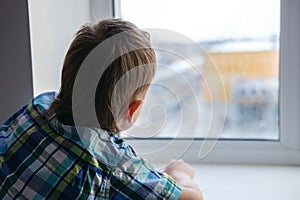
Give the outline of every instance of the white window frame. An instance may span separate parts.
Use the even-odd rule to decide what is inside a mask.
[[[178,158],[177,150],[189,146],[181,157],[188,162],[197,163],[222,163],[253,164],[275,164],[300,165],[300,108],[299,104],[300,100],[300,32],[300,16],[300,1],[296,0],[281,0],[280,51],[280,62],[279,111],[279,123],[280,121],[279,132],[280,136],[278,141],[256,140],[229,140],[207,141],[212,143],[217,142],[212,151],[205,158],[201,159],[198,157],[201,144],[203,144],[204,140],[194,140],[191,145],[191,140],[181,139],[172,140],[172,145],[168,147],[167,153],[154,153],[141,155],[153,162],[166,162],[171,158]],[[171,140],[161,139],[132,140],[128,139],[128,143],[132,143],[137,152],[153,152],[162,147],[167,145]],[[111,0],[110,5],[102,4],[101,9],[106,10],[112,9],[111,16],[121,17],[120,0]]]

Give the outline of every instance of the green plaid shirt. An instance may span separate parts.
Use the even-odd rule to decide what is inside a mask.
[[[4,123],[1,128],[0,137],[0,199],[176,199],[179,197],[181,190],[177,184],[168,176],[155,170],[147,161],[141,158],[137,157],[132,148],[122,140],[103,130],[83,127],[75,127],[63,125],[54,119],[50,122],[46,121],[44,114],[57,94],[53,93],[45,93],[33,99],[29,105],[25,106]]]

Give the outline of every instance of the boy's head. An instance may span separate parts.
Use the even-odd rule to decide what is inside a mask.
[[[121,55],[116,59],[112,59],[101,77],[96,90],[95,99],[95,108],[98,121],[102,129],[106,129],[114,133],[128,128],[133,124],[137,117],[150,83],[154,76],[156,68],[156,58],[155,53],[150,43],[149,34],[139,29],[132,23],[118,19],[108,19],[102,21],[97,24],[84,26],[77,33],[75,38],[71,44],[65,58],[62,71],[61,86],[58,96],[51,105],[48,111],[50,117],[56,117],[61,122],[65,124],[74,125],[72,109],[72,94],[75,80],[80,67],[83,62],[90,52],[99,44],[117,34],[125,32],[127,33],[126,39],[113,39],[113,44],[107,47],[108,55],[119,55],[120,52],[129,52]],[[131,79],[126,81],[121,81],[121,90],[119,85],[121,79],[126,79],[128,74],[131,74]],[[137,83],[147,83],[138,88],[134,87]],[[85,121],[82,125],[89,126],[94,126]],[[88,116],[80,116],[83,122]],[[136,49],[140,45],[147,48],[141,48]],[[123,102],[122,98],[129,99]],[[103,67],[99,62],[99,67]],[[114,95],[117,91],[118,95]]]

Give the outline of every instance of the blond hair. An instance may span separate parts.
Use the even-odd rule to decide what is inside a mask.
[[[116,34],[126,31],[130,31],[129,37],[125,40],[116,40],[115,43],[111,49],[106,49],[112,54],[118,52],[122,52],[121,49],[128,49],[128,53],[122,55],[113,61],[111,63],[103,73],[98,84],[95,96],[95,108],[98,121],[102,129],[105,129],[112,132],[119,132],[114,115],[111,109],[111,100],[113,91],[119,79],[128,72],[138,66],[147,65],[147,74],[140,70],[136,75],[138,79],[143,79],[151,82],[154,76],[156,68],[156,58],[155,53],[150,43],[149,35],[143,31],[139,29],[132,23],[118,19],[107,19],[96,24],[83,26],[77,33],[75,38],[71,44],[65,57],[62,72],[60,90],[56,98],[52,103],[48,111],[49,118],[56,117],[61,123],[69,125],[74,125],[74,122],[72,110],[72,93],[76,76],[82,63],[89,53],[100,43]],[[136,89],[131,98],[133,98],[138,95],[147,91],[149,84],[146,84]],[[142,44],[141,46],[148,47],[131,51],[130,50],[131,46],[136,44]],[[131,85],[135,83],[127,83]],[[86,116],[79,116],[83,118]]]

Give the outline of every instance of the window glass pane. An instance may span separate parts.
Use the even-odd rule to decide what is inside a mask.
[[[194,49],[190,47],[188,43],[177,43],[169,37],[162,36],[159,43],[169,49],[179,49],[185,55],[191,55],[188,60],[160,49],[156,49],[159,64],[156,76],[148,94],[140,117],[135,126],[124,134],[125,137],[169,137],[200,138],[207,137],[208,132],[218,132],[220,127],[221,134],[216,134],[211,137],[235,139],[263,139],[274,140],[278,139],[278,98],[280,11],[280,0],[226,0],[188,0],[184,1],[174,0],[121,0],[121,15],[123,19],[133,22],[140,28],[157,28],[171,30],[190,38],[202,48],[202,52],[196,55]],[[201,64],[194,66],[187,61],[198,58]],[[223,84],[213,84],[220,80]],[[178,72],[184,75],[179,77]]]

